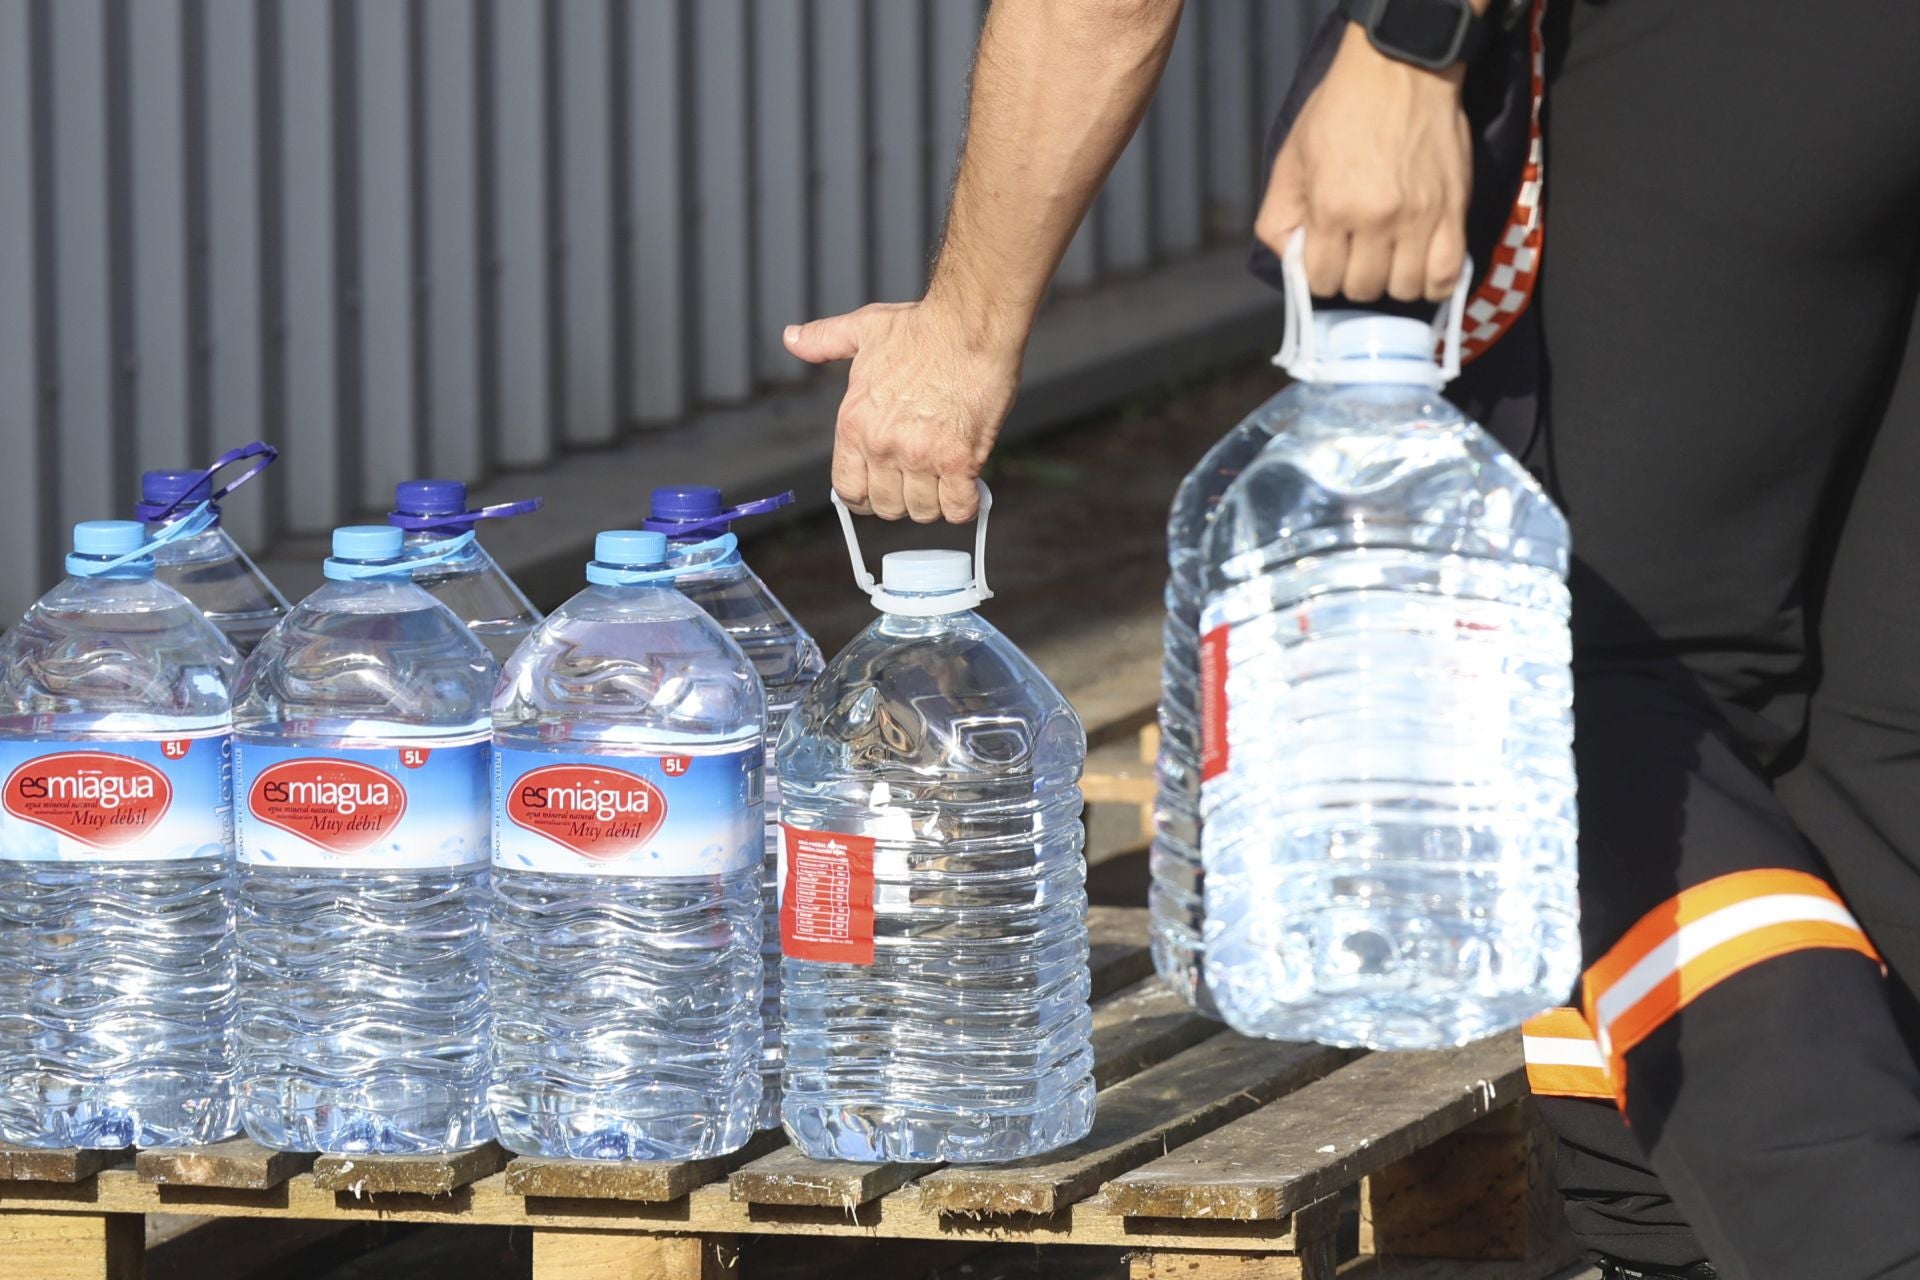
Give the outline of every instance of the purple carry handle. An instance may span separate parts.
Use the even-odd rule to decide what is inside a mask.
[[[221,471],[234,464],[252,458],[259,460],[204,499],[193,499],[192,494],[198,483],[191,485],[178,497],[166,504],[138,502],[135,509],[136,518],[147,523],[160,522],[184,507],[196,506],[203,500],[215,511],[220,500],[263,471],[278,458],[278,448],[263,441],[255,441],[228,451],[217,458],[204,472],[204,479],[209,482]]]
[[[738,504],[707,517],[686,521],[659,519],[650,516],[642,522],[642,528],[651,531],[666,533],[672,538],[679,539],[717,528],[723,529],[736,519],[768,513],[792,503],[796,497],[792,489],[765,498]]]
[[[474,510],[430,515],[409,515],[398,512],[389,513],[387,524],[409,531],[426,530],[461,525],[469,525],[480,520],[506,518],[530,513],[541,508],[544,498],[536,497],[529,499],[497,504]]]

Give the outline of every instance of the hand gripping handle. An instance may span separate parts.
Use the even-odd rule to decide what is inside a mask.
[[[857,584],[884,611],[912,616],[929,616],[973,608],[994,594],[988,586],[985,571],[985,552],[989,515],[992,505],[992,493],[984,481],[976,480],[979,503],[973,559],[974,581],[959,600],[952,594],[935,597],[898,596],[888,593],[867,568],[850,510],[837,491],[831,493],[831,500],[840,518]]]

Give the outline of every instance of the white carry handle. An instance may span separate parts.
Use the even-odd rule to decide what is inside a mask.
[[[992,503],[991,491],[984,481],[976,480],[979,502],[973,558],[973,583],[966,591],[932,596],[899,596],[888,593],[866,566],[850,510],[837,491],[831,491],[831,501],[840,516],[857,585],[885,612],[911,616],[934,616],[973,608],[994,594],[987,584],[984,565],[988,518]]]
[[[1282,255],[1285,309],[1282,347],[1272,362],[1300,381],[1312,382],[1323,380],[1319,336],[1313,323],[1312,297],[1304,266],[1304,228],[1295,228]],[[1459,279],[1452,295],[1436,313],[1432,322],[1436,344],[1442,352],[1440,364],[1443,381],[1450,382],[1460,374],[1464,311],[1472,279],[1473,262],[1470,255],[1464,259]]]

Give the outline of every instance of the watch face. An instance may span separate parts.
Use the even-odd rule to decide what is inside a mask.
[[[1386,45],[1423,61],[1443,64],[1453,59],[1472,14],[1465,0],[1386,0],[1375,13],[1371,26],[1373,37]]]

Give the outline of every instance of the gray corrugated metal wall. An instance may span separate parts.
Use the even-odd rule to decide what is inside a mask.
[[[127,512],[140,469],[199,464],[220,447],[263,436],[284,446],[283,464],[231,504],[228,523],[251,545],[383,507],[393,482],[422,472],[471,479],[669,423],[700,404],[734,402],[806,375],[779,347],[782,323],[920,290],[963,125],[965,81],[984,3],[973,0],[0,0],[0,438],[10,463],[0,511],[0,610],[9,618],[49,581],[70,521]],[[1257,197],[1259,141],[1323,0],[1191,0],[1161,95],[1064,263],[1062,285],[1082,287],[1245,235]]]

